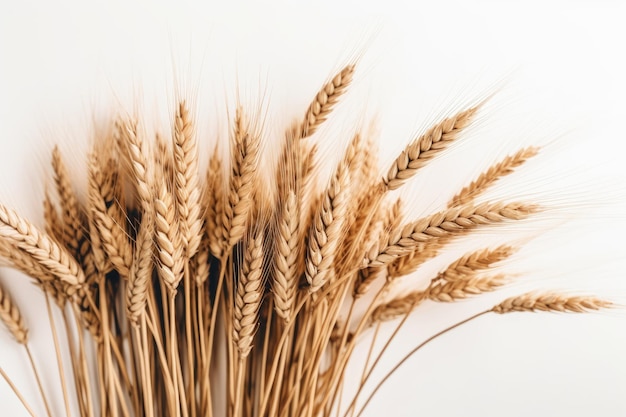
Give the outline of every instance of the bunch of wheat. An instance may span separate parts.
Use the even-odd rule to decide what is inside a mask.
[[[0,205],[0,254],[7,263],[32,277],[45,294],[51,320],[51,299],[62,312],[75,392],[69,394],[60,354],[58,358],[67,416],[75,405],[83,416],[328,416],[338,408],[347,416],[360,416],[370,399],[357,408],[360,388],[348,406],[340,406],[345,369],[363,333],[383,322],[406,317],[425,301],[450,302],[492,291],[506,284],[510,277],[491,271],[492,266],[508,258],[517,249],[513,246],[483,247],[464,255],[434,277],[425,289],[388,297],[399,278],[413,272],[459,237],[493,225],[520,220],[541,210],[537,205],[518,202],[475,203],[475,198],[537,153],[538,148],[525,148],[495,164],[455,195],[444,210],[408,222],[402,218],[403,200],[389,191],[399,189],[458,138],[480,110],[481,103],[440,122],[409,143],[382,178],[377,175],[377,156],[371,138],[356,133],[321,194],[314,187],[318,173],[314,135],[350,84],[356,67],[349,64],[321,88],[302,118],[286,130],[278,162],[274,169],[276,189],[269,194],[258,173],[262,135],[240,107],[231,123],[230,160],[224,162],[214,150],[204,180],[198,170],[199,151],[190,114],[185,102],[177,104],[171,142],[157,136],[153,141],[142,134],[135,119],[119,119],[109,135],[98,137],[88,160],[88,198],[78,198],[58,148],[52,154],[56,197],[47,193],[44,203],[45,231]],[[600,299],[547,292],[518,295],[445,330],[436,336],[483,314],[538,310],[580,312],[608,307],[610,303]],[[14,302],[0,286],[0,317],[18,342],[26,347],[35,376],[37,372],[28,347],[27,329]],[[377,360],[363,370],[361,386],[370,379]],[[6,374],[1,372],[31,414],[35,414]],[[39,388],[49,417],[54,416],[41,382]],[[57,353],[63,344],[54,336]],[[342,308],[349,312],[340,319]]]

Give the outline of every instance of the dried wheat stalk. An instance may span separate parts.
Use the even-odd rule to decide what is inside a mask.
[[[45,232],[6,207],[0,205],[0,259],[29,276],[61,310],[67,344],[60,341],[52,321],[59,361],[64,345],[69,349],[72,373],[61,377],[67,416],[73,401],[82,416],[122,417],[263,416],[269,417],[359,415],[356,405],[362,390],[405,320],[421,306],[430,302],[449,303],[497,290],[514,278],[493,268],[516,251],[511,245],[472,250],[441,269],[426,285],[397,294],[398,279],[413,272],[445,250],[449,243],[460,237],[472,237],[475,230],[524,219],[543,209],[531,202],[474,202],[475,197],[537,153],[537,148],[525,148],[494,165],[458,193],[443,210],[417,219],[404,219],[403,198],[390,201],[390,195],[457,140],[481,110],[480,103],[438,122],[407,145],[384,176],[380,177],[374,137],[359,129],[353,134],[326,187],[317,188],[324,164],[320,164],[315,134],[350,86],[356,67],[348,64],[322,86],[302,118],[286,128],[273,178],[277,189],[272,191],[258,161],[265,156],[263,123],[237,107],[231,130],[229,160],[222,160],[217,145],[212,151],[204,180],[200,179],[198,163],[202,150],[185,100],[177,103],[170,136],[145,137],[136,118],[115,120],[112,135],[99,133],[88,159],[88,188],[85,206],[81,204],[58,148],[54,148],[52,162],[57,200],[47,192],[44,201]],[[440,335],[484,314],[520,311],[557,311],[582,312],[611,307],[610,302],[597,298],[548,293],[530,293],[508,299],[493,307],[439,332],[415,348],[410,354]],[[355,349],[372,326],[398,319],[399,325],[380,351],[374,352],[374,338],[360,384],[349,405],[341,403],[345,371]],[[17,341],[26,347],[37,379],[37,371],[27,346],[27,332],[18,309],[5,288],[0,286],[0,317]],[[53,415],[39,384],[49,417]]]

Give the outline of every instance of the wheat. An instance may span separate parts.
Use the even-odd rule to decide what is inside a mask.
[[[17,306],[14,302],[5,288],[0,283],[0,319],[5,325],[11,334],[18,343],[25,345],[28,341],[28,330],[25,325],[24,320]]]
[[[233,339],[242,358],[247,357],[250,352],[255,332],[258,326],[257,318],[263,295],[264,278],[263,271],[264,249],[264,235],[263,231],[259,231],[249,239],[245,246],[243,264],[237,287],[237,292],[235,298],[235,306],[233,316]]]
[[[428,298],[428,291],[414,291],[385,303],[380,305],[374,309],[369,319],[370,325],[374,323],[394,320],[410,313],[425,300]]]
[[[446,119],[430,128],[427,132],[409,144],[403,151],[390,168],[383,179],[384,183],[388,189],[393,190],[398,188],[402,185],[433,158],[439,154],[457,138],[462,130],[471,123],[473,117],[479,108],[479,105],[460,112],[454,116]]]
[[[339,73],[334,76],[332,80],[325,84],[317,94],[316,97],[310,105],[306,112],[301,130],[301,137],[305,138],[314,134],[322,123],[324,122],[341,96],[344,94],[352,80],[355,68],[355,65],[348,65],[342,69]]]
[[[573,296],[551,292],[537,293],[536,291],[518,296],[508,298],[494,307],[491,311],[501,314],[513,312],[532,312],[541,311],[568,312],[581,313],[589,311],[604,309],[612,306],[612,302],[591,296]]]
[[[428,298],[434,301],[443,302],[451,302],[466,298],[470,296],[477,295],[482,293],[494,291],[500,287],[507,283],[507,279],[502,275],[478,277],[469,277],[465,279],[456,280],[451,282],[442,282],[431,285],[428,291]]]
[[[124,224],[120,224],[121,217],[115,207],[117,203],[114,189],[117,179],[112,175],[105,175],[102,171],[99,158],[92,152],[89,162],[89,173],[88,184],[89,206],[93,222],[98,232],[98,237],[103,249],[106,253],[108,261],[122,276],[128,276],[130,266],[132,262],[132,251],[125,229]],[[106,267],[103,273],[108,272]]]
[[[539,147],[528,147],[520,150],[514,154],[506,157],[501,161],[493,165],[484,172],[480,174],[478,178],[465,187],[448,202],[448,207],[459,206],[470,202],[501,178],[512,173],[514,169],[524,164],[529,159],[536,155],[539,151]]]
[[[158,268],[161,277],[171,291],[175,291],[180,281],[183,277],[183,270],[184,266],[183,257],[183,248],[176,220],[176,214],[174,208],[174,199],[166,181],[162,177],[157,186],[157,194],[154,202],[155,216],[155,228],[158,259],[159,259]]]
[[[29,222],[18,215],[13,211],[0,204],[0,239],[9,244],[27,253],[48,273],[57,277],[72,286],[77,286],[85,281],[85,277],[81,268],[67,251],[61,247],[49,236],[42,232]]]
[[[135,117],[115,119],[111,130],[98,130],[88,158],[87,203],[82,207],[58,148],[53,151],[54,183],[58,196],[46,193],[43,204],[46,233],[4,206],[0,206],[0,256],[3,262],[31,276],[45,294],[66,405],[75,402],[80,415],[110,417],[160,416],[185,417],[300,416],[361,415],[362,391],[378,373],[380,360],[412,312],[423,304],[455,302],[497,290],[511,278],[500,266],[518,248],[508,245],[484,248],[480,242],[449,264],[435,265],[448,245],[463,237],[471,244],[474,231],[524,219],[541,209],[532,203],[495,201],[479,204],[474,199],[537,153],[537,148],[525,148],[495,164],[455,195],[447,208],[411,221],[404,220],[406,198],[391,194],[452,143],[475,118],[480,104],[437,123],[407,146],[384,176],[379,173],[377,148],[370,130],[355,129],[351,137],[333,137],[334,143],[348,143],[326,185],[323,146],[313,136],[319,129],[352,82],[355,68],[349,64],[322,87],[300,121],[267,129],[266,120],[247,118],[243,108],[238,105],[231,129],[229,155],[221,156],[217,144],[209,156],[205,180],[200,182],[198,166],[203,154],[185,99],[176,104],[171,139],[148,135]],[[484,314],[520,311],[586,311],[609,307],[611,303],[594,297],[570,296],[550,292],[519,295],[443,329],[413,349],[411,354],[433,339]],[[342,407],[346,370],[370,326],[376,326],[362,375],[350,404]],[[0,286],[0,318],[27,351],[27,334],[22,317],[4,289]],[[400,291],[398,278],[420,269],[428,259],[438,269],[427,284]],[[284,131],[276,163],[267,173],[262,139]],[[394,319],[401,319],[380,349],[378,325]],[[67,355],[69,366],[61,362]]]
[[[277,219],[274,254],[274,262],[275,268],[273,289],[275,300],[274,302],[277,314],[288,323],[291,319],[291,313],[295,300],[297,286],[298,272],[298,264],[300,257],[299,242],[300,244],[299,221],[299,214],[297,197],[294,192],[290,192],[280,211],[280,214]]]
[[[317,291],[325,284],[333,270],[333,265],[345,222],[348,198],[347,194],[349,177],[347,168],[344,163],[340,163],[336,173],[323,196],[309,233],[305,275],[310,287],[311,292]]]
[[[80,205],[77,197],[72,187],[69,174],[59,150],[57,146],[55,146],[52,153],[52,165],[54,172],[54,179],[62,210],[62,226],[63,236],[56,236],[62,239],[61,241],[69,250],[73,254],[78,255],[80,251],[80,245],[83,238],[83,210]]]
[[[198,171],[198,153],[197,144],[188,112],[185,103],[181,102],[178,107],[174,127],[174,192],[176,199],[176,205],[185,253],[189,259],[197,252],[200,243],[203,225],[201,215],[200,200],[201,196]]]
[[[223,174],[220,160],[216,148],[210,160],[209,166],[207,170],[207,177],[204,195],[204,201],[206,201],[206,232],[208,236],[210,250],[212,255],[219,259],[222,255],[223,249],[225,245],[222,221],[223,217],[225,202],[225,198],[223,186]]]
[[[141,315],[145,310],[148,293],[148,285],[152,277],[153,267],[154,241],[154,215],[151,208],[146,207],[147,211],[144,212],[138,234],[136,240],[134,254],[129,276],[127,290],[127,300],[128,318],[133,324],[137,324]]]
[[[508,220],[518,220],[524,218],[538,210],[536,206],[517,203],[504,204],[500,203],[486,203],[476,206],[470,206],[448,209],[403,226],[392,232],[389,237],[386,246],[379,251],[376,257],[371,257],[367,260],[369,266],[381,266],[387,264],[401,256],[411,253],[418,244],[428,242],[435,239],[461,233],[478,226],[498,223]]]
[[[239,109],[235,120],[232,170],[230,180],[230,189],[228,195],[228,202],[224,206],[224,211],[222,217],[222,229],[225,242],[224,252],[229,250],[243,237],[247,223],[253,207],[254,199],[253,180],[256,168],[258,148],[258,137],[250,134],[248,123]]]
[[[466,254],[449,265],[444,271],[439,274],[439,278],[443,279],[450,282],[460,280],[473,275],[477,272],[489,268],[493,264],[508,258],[514,253],[514,247],[507,245],[502,245],[493,249],[486,248]]]

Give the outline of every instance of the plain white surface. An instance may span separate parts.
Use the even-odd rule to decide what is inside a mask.
[[[117,108],[167,115],[174,98],[187,95],[198,105],[199,131],[209,137],[225,130],[225,102],[231,104],[237,82],[245,104],[264,100],[268,125],[278,130],[301,113],[320,84],[351,56],[362,55],[353,91],[321,134],[331,138],[326,154],[332,159],[334,149],[362,118],[377,116],[383,160],[388,161],[415,133],[438,117],[491,91],[499,90],[466,140],[423,174],[428,180],[410,185],[413,216],[437,209],[456,189],[496,159],[525,144],[547,143],[546,152],[525,171],[496,187],[491,196],[531,197],[543,204],[561,207],[527,226],[526,236],[536,237],[506,266],[522,276],[512,293],[527,288],[565,288],[587,290],[626,301],[626,255],[622,236],[626,229],[626,169],[623,163],[626,81],[624,7],[617,2],[525,2],[516,5],[502,2],[277,2],[129,2],[27,1],[6,3],[0,16],[0,201],[41,222],[40,205],[51,145],[58,142],[71,162],[77,183],[85,182],[81,165],[92,125]],[[620,311],[583,316],[545,315],[486,316],[428,345],[401,369],[377,395],[365,415],[426,416],[553,416],[626,416],[626,316]],[[15,293],[31,329],[32,345],[59,414],[62,409],[44,306],[37,290],[18,274],[2,268],[0,280]],[[503,297],[453,305],[427,305],[408,322],[382,367],[388,367],[427,336]],[[5,331],[0,331],[0,363],[42,414],[24,356]],[[0,382],[1,416],[26,415],[4,382]],[[423,279],[446,263],[445,259],[427,265]],[[158,122],[167,129],[167,119]]]

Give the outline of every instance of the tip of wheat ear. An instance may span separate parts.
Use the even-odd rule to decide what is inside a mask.
[[[592,296],[570,296],[553,292],[541,293],[532,292],[509,298],[492,308],[492,312],[503,314],[513,312],[531,312],[542,311],[565,312],[580,313],[598,310],[612,307],[614,303]]]

